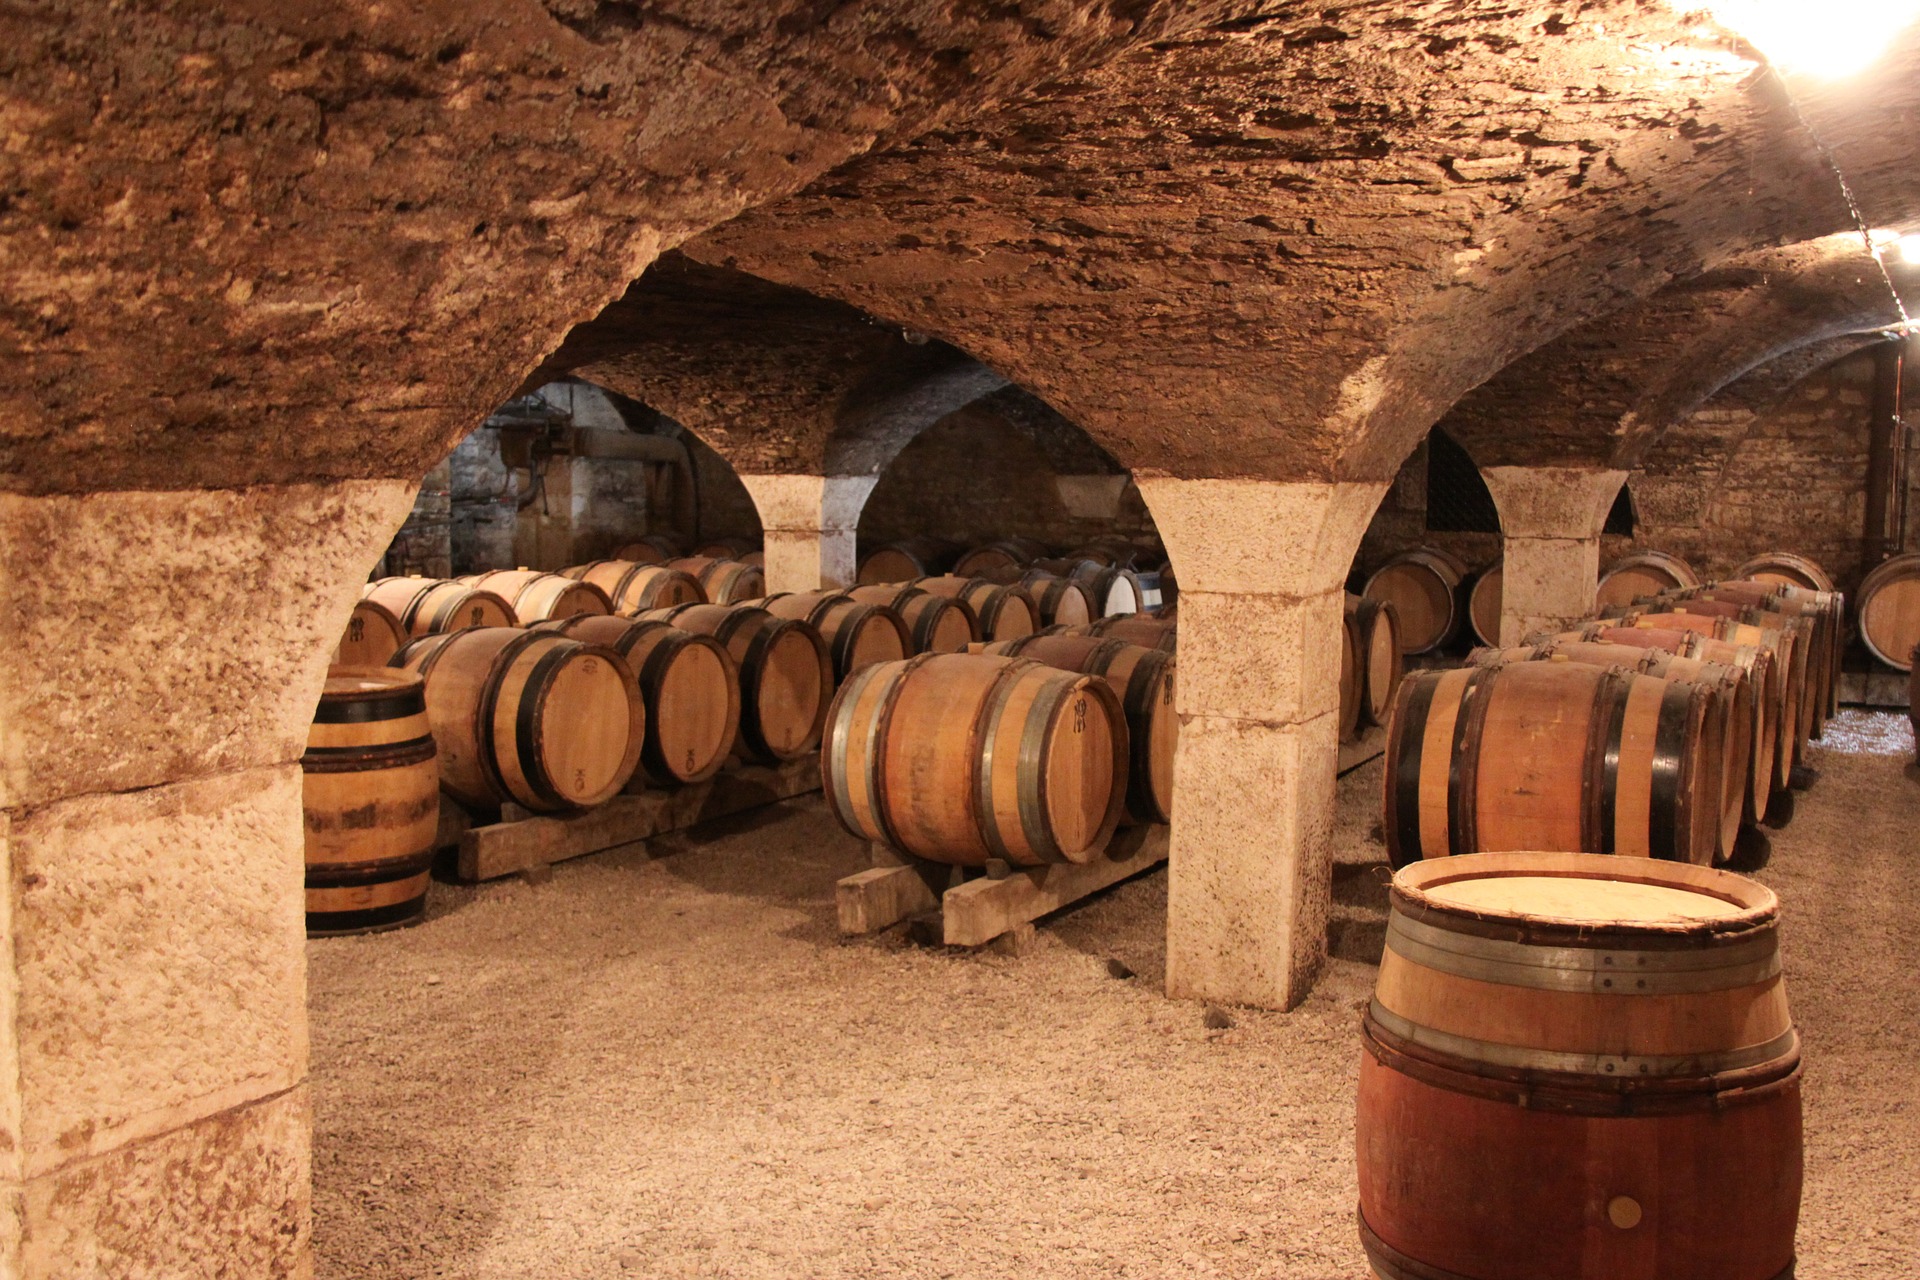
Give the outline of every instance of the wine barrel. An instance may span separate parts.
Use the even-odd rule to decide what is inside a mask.
[[[1785,1280],[1791,1276],[1802,1181],[1801,1053],[1781,974],[1776,896],[1754,881],[1703,867],[1519,851],[1413,865],[1395,875],[1384,953],[1374,996],[1364,1017],[1357,1117],[1359,1232],[1375,1272],[1389,1280]]]
[[[1495,562],[1476,577],[1469,593],[1468,604],[1468,621],[1473,632],[1482,645],[1497,646],[1501,641],[1501,624],[1503,601],[1503,566],[1501,562]]]
[[[1355,627],[1360,663],[1363,718],[1369,723],[1383,725],[1387,723],[1404,669],[1404,661],[1399,640],[1397,615],[1391,602],[1347,595],[1345,608]]]
[[[1857,595],[1858,627],[1862,642],[1874,658],[1897,671],[1912,670],[1912,652],[1920,640],[1920,553],[1911,553],[1890,558],[1872,569],[1861,582]]]
[[[1017,569],[1021,570],[1049,554],[1049,549],[1043,544],[1032,539],[1016,537],[992,542],[973,548],[957,558],[950,571],[954,575],[962,577],[993,577],[998,572]]]
[[[856,577],[856,585],[905,582],[942,573],[957,559],[962,549],[958,544],[939,539],[918,538],[884,544],[862,557]]]
[[[779,618],[761,608],[704,604],[683,606],[642,615],[642,620],[667,622],[676,627],[716,639],[732,656],[740,671],[740,745],[748,757],[765,764],[781,764],[808,754],[818,745],[835,679],[827,647],[819,632],[805,622]]]
[[[1175,656],[1122,641],[1088,636],[1036,635],[987,646],[987,654],[1034,659],[1064,670],[1105,677],[1120,703],[1128,729],[1129,759],[1127,774],[1126,818],[1135,823],[1168,823],[1172,818],[1174,760],[1179,726],[1174,704]]]
[[[894,611],[908,628],[913,653],[962,652],[972,643],[980,639],[977,619],[964,601],[936,595],[909,584],[870,584],[855,587],[843,594],[859,602],[885,607]]]
[[[1836,589],[1833,579],[1818,563],[1809,558],[1781,551],[1771,551],[1751,558],[1736,569],[1731,576],[1735,579],[1756,581],[1776,585],[1788,585],[1820,592],[1833,593]]]
[[[805,593],[778,593],[751,603],[779,617],[803,621],[818,630],[828,647],[837,686],[857,669],[878,662],[901,660],[912,655],[912,637],[903,619],[889,607],[862,603],[840,592],[825,590]]]
[[[1364,670],[1359,638],[1355,620],[1351,613],[1343,613],[1338,680],[1338,735],[1341,741],[1351,741],[1357,737],[1362,716],[1364,688]]]
[[[302,757],[307,929],[314,935],[367,932],[417,921],[424,913],[439,816],[439,777],[422,682],[417,676],[382,666],[346,665],[329,668]]]
[[[583,614],[608,614],[613,612],[612,602],[599,586],[563,575],[524,569],[491,572],[464,577],[459,580],[478,589],[493,591],[509,601],[519,626],[528,627],[537,622]]]
[[[1145,614],[1113,615],[1096,620],[1086,628],[1088,633],[1108,638],[1123,639],[1133,644],[1174,653],[1177,649],[1177,622],[1172,618]]]
[[[684,557],[669,561],[667,566],[693,576],[700,584],[708,601],[717,605],[730,605],[766,595],[765,573],[762,569],[733,560],[704,557]]]
[[[1400,641],[1405,653],[1428,653],[1446,644],[1458,631],[1465,611],[1461,597],[1461,586],[1467,570],[1453,556],[1433,548],[1417,548],[1396,554],[1367,580],[1362,593],[1365,598],[1383,600],[1393,604],[1400,627]]]
[[[1128,730],[1118,701],[1105,678],[1060,670],[1029,659],[969,654],[927,654],[902,662],[878,664],[858,671],[836,696],[821,757],[824,793],[835,816],[848,831],[903,853],[955,865],[982,865],[995,857],[1018,867],[1101,858],[1121,815],[1127,790]]]
[[[392,611],[372,599],[361,599],[354,603],[348,622],[331,660],[331,664],[360,667],[384,667],[393,654],[410,638],[405,627]]]
[[[698,580],[685,572],[660,564],[613,560],[601,560],[564,569],[563,575],[595,585],[609,598],[613,613],[630,617],[650,610],[706,601],[706,595]]]
[[[1097,616],[1093,599],[1083,584],[1073,579],[1033,569],[1018,580],[1034,602],[1040,626],[1078,626],[1087,624]]]
[[[1689,631],[1621,626],[1605,623],[1591,623],[1575,631],[1528,637],[1528,643],[1572,641],[1594,642],[1660,650],[1684,657],[1733,667],[1746,673],[1754,714],[1747,753],[1749,759],[1745,818],[1756,823],[1765,815],[1777,784],[1775,766],[1783,677],[1770,652],[1755,646],[1737,645]]]
[[[1002,585],[980,578],[967,579],[954,576],[919,578],[911,584],[931,594],[963,601],[973,613],[977,622],[979,638],[986,641],[1005,641],[1032,634],[1040,625],[1037,607],[1025,589],[1017,584]]]
[[[1750,787],[1754,733],[1753,693],[1746,672],[1739,667],[1679,656],[1665,650],[1606,643],[1558,639],[1516,648],[1477,650],[1468,661],[1479,666],[1491,661],[1564,661],[1605,668],[1617,667],[1640,674],[1693,683],[1706,689],[1714,705],[1706,723],[1708,757],[1719,762],[1719,820],[1716,854],[1722,863],[1732,857]]]
[[[1137,570],[1149,568],[1165,561],[1164,552],[1155,552],[1122,538],[1110,537],[1096,540],[1068,552],[1068,559],[1094,561],[1105,565]]]
[[[1685,683],[1568,663],[1516,663],[1411,673],[1403,682],[1389,730],[1386,754],[1384,824],[1390,858],[1396,867],[1427,857],[1542,847],[1707,863],[1717,848],[1720,765],[1707,757],[1706,691]]]
[[[694,558],[706,558],[724,560],[743,560],[747,555],[761,550],[761,543],[758,539],[736,538],[717,538],[695,545],[688,555]]]
[[[1596,607],[1629,604],[1639,598],[1675,588],[1697,586],[1700,581],[1699,576],[1685,560],[1667,553],[1653,551],[1629,555],[1615,562],[1600,580],[1596,594]]]
[[[614,549],[610,555],[611,559],[640,563],[659,564],[686,555],[684,541],[675,535],[656,533],[647,535]]]
[[[411,637],[443,633],[470,627],[506,627],[514,624],[514,613],[510,602],[495,592],[477,589],[459,581],[418,578],[388,577],[369,583],[363,590],[363,598],[372,600],[393,612]]]
[[[1837,690],[1847,638],[1845,605],[1847,599],[1842,593],[1813,590],[1782,583],[1739,580],[1710,584],[1681,594],[1699,594],[1708,598],[1741,601],[1752,606],[1815,619],[1826,655],[1823,683],[1826,693],[1818,714],[1821,719],[1831,718],[1838,711]]]
[[[469,807],[488,809],[510,801],[534,811],[552,812],[598,805],[620,791],[636,769],[646,734],[645,709],[632,672],[617,652],[549,632],[504,628],[474,628],[415,639],[392,658],[392,665],[415,672],[425,681],[428,715],[439,754],[442,790]]]
[[[720,771],[735,743],[739,722],[740,692],[738,667],[724,646],[709,636],[693,634],[664,622],[600,615],[580,615],[539,624],[536,630],[548,630],[619,653],[632,672],[646,714],[639,769],[649,783],[671,787],[706,781]]]
[[[1683,593],[1669,593],[1646,605],[1650,608],[1679,609],[1761,627],[1767,630],[1791,632],[1803,682],[1798,699],[1797,741],[1803,746],[1808,737],[1815,736],[1824,722],[1828,691],[1825,685],[1831,670],[1831,656],[1827,650],[1828,630],[1825,619],[1817,613],[1785,612],[1791,607],[1775,601],[1758,607],[1743,599],[1724,599],[1728,593],[1702,586]]]

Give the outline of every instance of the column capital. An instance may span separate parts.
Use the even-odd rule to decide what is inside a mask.
[[[1179,576],[1182,593],[1256,594],[1308,598],[1342,588],[1356,551],[1388,482],[1289,482],[1137,476],[1137,482]]]
[[[872,475],[743,474],[739,477],[753,499],[765,531],[849,532],[856,531],[860,515],[879,477]]]
[[[1498,509],[1505,537],[1587,539],[1599,537],[1606,518],[1628,474],[1624,471],[1578,467],[1538,467],[1496,466],[1481,471]]]

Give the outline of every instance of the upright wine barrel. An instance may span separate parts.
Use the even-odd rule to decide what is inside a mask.
[[[1364,685],[1363,662],[1355,620],[1351,613],[1343,613],[1338,678],[1338,733],[1341,741],[1352,741],[1357,737],[1362,716]]]
[[[630,617],[650,610],[706,601],[706,595],[698,580],[685,572],[660,564],[613,560],[601,560],[564,569],[563,575],[589,583],[601,589],[612,604],[611,612]]]
[[[1034,633],[1040,625],[1037,607],[1025,588],[1015,584],[998,584],[982,578],[967,579],[954,576],[920,578],[912,584],[929,593],[963,601],[976,617],[980,639],[988,641],[1012,640]]]
[[[964,577],[995,577],[997,573],[1024,568],[1049,554],[1049,549],[1043,544],[1032,539],[1015,537],[988,543],[967,551],[956,560],[950,571],[954,575]]]
[[[419,919],[424,912],[439,816],[439,778],[422,681],[412,674],[375,666],[335,666],[329,670],[302,757],[307,929],[313,935],[353,933],[396,927]]]
[[[1503,566],[1501,562],[1495,562],[1476,577],[1469,593],[1468,618],[1471,629],[1482,645],[1497,646],[1500,642],[1501,621],[1503,601]]]
[[[1771,551],[1753,557],[1737,568],[1731,576],[1735,579],[1756,581],[1776,585],[1788,585],[1815,591],[1831,593],[1836,591],[1833,579],[1817,562],[1809,558],[1782,551]]]
[[[619,653],[633,673],[645,713],[645,732],[638,766],[649,783],[670,787],[705,781],[722,769],[738,734],[740,699],[738,668],[719,641],[660,622],[601,615],[578,615],[540,624],[537,630],[548,630]]]
[[[1714,704],[1706,724],[1708,758],[1719,761],[1719,824],[1715,852],[1722,863],[1732,856],[1749,791],[1755,735],[1751,685],[1745,671],[1739,667],[1679,656],[1665,650],[1607,643],[1558,639],[1516,648],[1479,650],[1470,656],[1470,664],[1483,665],[1490,661],[1563,661],[1604,668],[1614,667],[1671,680],[1684,680],[1706,689]]]
[[[607,593],[599,586],[563,575],[524,569],[490,572],[459,579],[478,589],[493,591],[509,601],[519,626],[528,627],[538,622],[583,614],[609,614],[614,610]]]
[[[1390,858],[1396,868],[1417,860],[1477,852],[1548,848],[1709,863],[1717,848],[1720,766],[1707,755],[1708,694],[1686,683],[1569,663],[1516,662],[1412,673],[1404,680],[1389,731],[1386,754],[1384,824]]]
[[[958,557],[962,549],[956,544],[938,539],[925,538],[906,540],[885,544],[870,552],[861,559],[856,578],[856,585],[905,582],[945,572]]]
[[[1667,553],[1653,551],[1629,555],[1615,562],[1601,579],[1596,594],[1596,607],[1630,604],[1637,599],[1672,589],[1699,585],[1699,576],[1685,560]]]
[[[936,595],[909,584],[869,584],[853,588],[844,594],[856,601],[888,608],[894,611],[908,627],[913,654],[965,651],[968,645],[980,639],[977,620],[964,601]]]
[[[514,625],[512,603],[494,592],[478,589],[462,582],[434,579],[391,577],[376,580],[363,589],[363,597],[384,606],[397,617],[411,638],[473,627],[502,627]]]
[[[760,551],[761,543],[758,539],[735,538],[718,538],[696,545],[690,553],[690,557],[729,560],[744,560],[746,556]]]
[[[1776,784],[1777,739],[1783,679],[1771,653],[1756,646],[1742,646],[1704,636],[1697,632],[1625,626],[1596,622],[1575,631],[1528,638],[1529,643],[1572,641],[1603,643],[1664,651],[1682,657],[1734,667],[1747,675],[1753,711],[1752,731],[1750,735],[1746,819],[1757,823],[1766,813]]]
[[[475,628],[417,638],[395,655],[392,664],[416,673],[425,681],[428,714],[439,755],[442,790],[469,807],[487,809],[511,801],[533,811],[552,812],[598,805],[619,792],[635,771],[646,735],[645,710],[632,672],[617,652],[549,632],[502,628]]]
[[[903,619],[889,607],[862,603],[840,592],[827,590],[804,593],[777,593],[753,603],[778,617],[802,621],[814,627],[827,643],[837,685],[857,669],[878,662],[901,660],[913,654],[912,637]]]
[[[1394,606],[1400,626],[1400,641],[1406,653],[1427,653],[1444,645],[1458,632],[1465,609],[1460,593],[1466,569],[1453,556],[1433,548],[1416,548],[1395,555],[1368,579],[1362,593],[1365,598],[1387,601]]]
[[[1898,671],[1911,671],[1913,650],[1920,641],[1920,553],[1910,553],[1885,560],[1865,576],[1857,593],[1858,626],[1862,642],[1875,659]]]
[[[1088,636],[1036,635],[988,646],[988,654],[1035,659],[1060,669],[1105,677],[1120,702],[1127,726],[1129,743],[1126,817],[1136,823],[1168,823],[1172,817],[1174,759],[1179,727],[1174,705],[1175,658],[1172,654],[1115,640]]]
[[[1376,1274],[1392,1280],[1783,1280],[1792,1276],[1802,1180],[1801,1048],[1787,1005],[1778,941],[1778,901],[1769,889],[1737,875],[1692,866],[1555,853],[1512,852],[1412,865],[1396,874],[1380,977],[1363,1021],[1357,1126],[1360,1237]]]
[[[779,764],[804,756],[818,745],[835,680],[827,647],[819,632],[805,622],[779,618],[761,608],[706,604],[681,606],[644,615],[643,620],[662,621],[691,632],[712,637],[728,650],[740,670],[740,744],[747,756],[764,764]]]
[[[679,537],[667,534],[650,534],[616,548],[611,554],[611,559],[640,563],[662,563],[686,555],[685,544]]]
[[[355,602],[345,629],[332,657],[332,664],[359,667],[384,667],[393,654],[410,638],[405,627],[392,611],[372,599],[362,599]]]
[[[1123,639],[1132,644],[1173,652],[1177,651],[1177,623],[1174,618],[1155,615],[1133,614],[1112,616],[1094,621],[1087,629],[1089,633],[1109,638]]]
[[[1073,579],[1033,569],[1018,580],[1034,602],[1041,626],[1081,626],[1090,622],[1098,615],[1091,595],[1084,584]]]
[[[1029,659],[968,654],[932,654],[864,668],[843,686],[835,700],[821,756],[824,792],[837,819],[849,832],[919,858],[959,865],[982,865],[995,857],[1017,866],[1088,862],[1102,856],[1121,815],[1127,788],[1127,729],[1118,701],[1105,678],[1063,671]]]
[[[1382,725],[1387,723],[1404,669],[1396,611],[1390,602],[1349,595],[1346,600],[1346,611],[1352,620],[1357,640],[1361,675],[1362,715],[1367,722]]]
[[[704,557],[686,557],[668,561],[669,567],[685,572],[699,581],[708,602],[718,605],[730,605],[767,595],[764,570],[737,561]]]

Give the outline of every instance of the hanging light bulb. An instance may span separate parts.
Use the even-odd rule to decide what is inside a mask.
[[[1832,80],[1861,70],[1873,63],[1902,32],[1920,18],[1920,0],[1707,0],[1707,7],[1721,24],[1735,31],[1766,55],[1769,62],[1783,71]]]

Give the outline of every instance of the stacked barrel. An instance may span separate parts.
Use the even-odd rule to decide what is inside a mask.
[[[1802,750],[1836,709],[1844,602],[1840,594],[1768,576],[1704,583],[1673,557],[1652,553],[1622,560],[1609,578],[1616,600],[1603,583],[1594,619],[1562,632],[1530,636],[1518,647],[1476,649],[1463,668],[1420,672],[1404,684],[1389,732],[1383,823],[1395,867],[1426,858],[1485,851],[1546,850],[1628,855],[1694,863],[1732,861],[1745,825],[1784,821],[1792,809],[1775,798],[1795,783]],[[1756,575],[1773,567],[1772,557],[1748,566]]]
[[[1153,611],[1173,603],[1174,580],[1163,551],[1112,537],[1073,548],[1061,556],[1036,540],[1014,537],[963,548],[957,544],[928,539],[889,543],[863,556],[857,578],[859,586],[892,585],[942,577],[1022,586],[1033,601],[1040,625],[1079,625],[1103,616]]]

